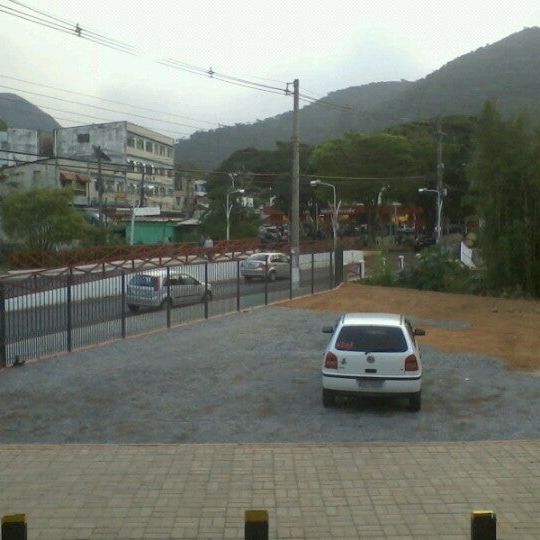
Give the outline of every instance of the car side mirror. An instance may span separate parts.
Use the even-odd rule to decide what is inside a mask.
[[[334,331],[334,327],[332,326],[323,326],[322,328],[322,332],[332,334]]]
[[[416,336],[425,336],[426,334],[425,330],[417,328],[415,328],[413,334]]]

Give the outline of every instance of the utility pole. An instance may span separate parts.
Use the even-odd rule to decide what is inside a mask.
[[[98,184],[98,214],[99,226],[102,227],[104,222],[103,217],[103,196],[104,190],[102,174],[102,169],[101,162],[102,154],[101,148],[102,147],[98,146],[96,151],[97,155],[97,160],[98,176],[97,180]]]
[[[443,174],[444,164],[442,160],[442,139],[444,135],[441,128],[441,120],[438,116],[437,123],[437,199],[436,234],[436,241],[438,245],[441,241],[442,229],[442,214],[443,198],[445,194],[443,183]]]
[[[99,225],[103,227],[104,223],[103,202],[104,186],[102,174],[102,160],[111,161],[110,157],[102,151],[101,146],[93,146],[93,148],[97,158],[97,179],[98,201],[98,215]]]
[[[143,170],[141,174],[140,188],[139,201],[139,207],[144,207],[144,186],[145,174],[145,170],[143,167]]]
[[[292,155],[291,194],[291,212],[290,235],[290,246],[292,262],[292,281],[294,285],[298,285],[300,280],[299,264],[300,246],[299,238],[300,234],[299,189],[299,171],[300,167],[299,150],[299,80],[295,79],[293,83],[294,92],[293,95],[294,100],[293,113],[293,131],[291,140],[292,144]]]

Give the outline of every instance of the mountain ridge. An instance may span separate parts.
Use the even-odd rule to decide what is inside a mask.
[[[534,117],[540,119],[540,103],[536,100],[540,92],[540,27],[530,27],[453,59],[423,78],[413,81],[392,81],[374,82],[331,92],[322,99],[341,105],[352,105],[353,111],[348,113],[313,104],[303,107],[299,114],[300,138],[302,143],[315,144],[327,139],[336,138],[350,131],[369,132],[385,129],[405,122],[431,118],[441,115],[473,115],[479,113],[486,100],[496,100],[502,115],[514,114],[527,110]],[[250,124],[238,124],[213,130],[197,132],[175,144],[177,162],[195,162],[205,167],[216,167],[234,151],[244,148],[273,149],[276,141],[290,141],[292,128],[292,112],[287,112]]]
[[[61,127],[59,123],[50,115],[41,110],[41,109],[22,97],[12,93],[0,93],[0,121],[10,128],[14,128],[38,130],[51,132],[55,129]]]

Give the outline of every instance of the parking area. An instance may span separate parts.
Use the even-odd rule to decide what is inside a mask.
[[[274,306],[229,315],[111,343],[98,347],[5,370],[0,375],[0,440],[4,443],[333,443],[372,441],[408,442],[540,439],[540,378],[529,373],[511,371],[502,360],[477,354],[443,352],[430,345],[424,345],[423,409],[418,413],[408,412],[406,401],[343,401],[336,409],[324,409],[321,403],[320,364],[328,335],[321,333],[321,326],[335,322],[337,313]],[[468,323],[457,320],[427,320],[409,313],[415,323],[432,330],[453,329],[456,336],[467,329]]]
[[[0,371],[0,514],[26,512],[29,540],[117,539],[242,539],[244,511],[251,508],[268,509],[270,538],[424,540],[435,538],[461,540],[470,536],[470,512],[485,508],[495,511],[500,538],[526,540],[538,539],[540,379],[533,368],[537,359],[529,352],[535,304],[526,304],[524,313],[512,303],[483,307],[481,318],[468,298],[450,298],[400,291],[342,287],[337,291],[276,306],[250,310],[111,343],[99,347]],[[403,312],[429,332],[423,339],[424,382],[422,411],[409,413],[406,401],[342,401],[337,408],[325,409],[320,400],[320,362],[328,335],[320,332],[322,325],[333,323],[338,315],[331,305],[368,311],[383,305]],[[525,347],[515,338],[509,359],[502,360],[503,344],[523,331]],[[530,371],[515,371],[511,367],[526,366]]]

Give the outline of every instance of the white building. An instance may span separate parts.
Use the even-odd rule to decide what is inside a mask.
[[[144,197],[144,206],[159,206],[164,210],[180,210],[184,202],[184,192],[181,185],[175,185],[173,139],[143,127],[124,121],[101,124],[95,124],[58,129],[55,133],[55,155],[59,158],[68,158],[77,160],[94,162],[94,173],[89,191],[90,204],[97,204],[98,193],[96,188],[97,154],[96,149],[100,148],[110,161],[104,158],[100,159],[104,184],[104,196],[110,200],[132,204]]]
[[[52,155],[53,138],[51,133],[35,130],[15,128],[9,128],[4,131],[0,131],[0,167],[10,166],[36,160],[43,156]]]

